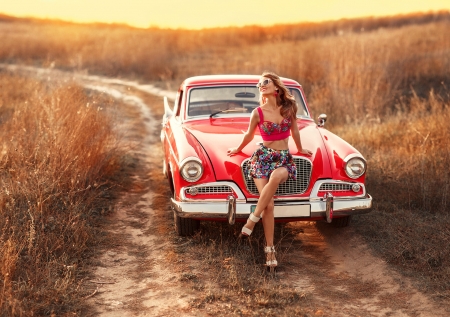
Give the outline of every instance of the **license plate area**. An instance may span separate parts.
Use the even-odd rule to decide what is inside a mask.
[[[286,204],[282,205],[275,205],[274,210],[274,214],[275,218],[302,217],[310,217],[311,215],[311,206],[308,204],[297,205],[293,204]],[[256,208],[256,205],[252,205],[250,213],[251,212],[253,213]]]

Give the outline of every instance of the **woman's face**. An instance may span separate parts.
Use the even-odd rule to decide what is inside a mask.
[[[259,90],[260,94],[265,95],[275,94],[276,87],[272,80],[273,79],[271,79],[267,77],[261,77],[257,86]]]

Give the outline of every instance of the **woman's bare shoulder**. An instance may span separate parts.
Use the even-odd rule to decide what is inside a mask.
[[[255,121],[259,123],[260,119],[260,117],[258,109],[260,107],[256,107],[258,108],[253,109],[251,115],[251,120],[257,120]]]

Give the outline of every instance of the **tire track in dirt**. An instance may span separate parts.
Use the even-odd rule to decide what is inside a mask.
[[[159,144],[159,118],[155,118],[146,103],[158,103],[162,106],[162,98],[151,95],[143,97],[146,101],[135,95],[140,93],[136,88],[122,84],[118,87],[105,87],[103,82],[86,85],[86,87],[109,94],[131,106],[130,112],[122,122],[122,129],[127,130],[132,145],[130,154],[136,166],[133,185],[121,199],[116,211],[110,218],[109,234],[122,240],[119,244],[102,254],[99,259],[99,264],[94,273],[98,280],[114,281],[114,284],[102,284],[98,295],[92,299],[99,316],[178,316],[199,316],[189,312],[190,302],[194,297],[180,285],[180,274],[171,261],[171,243],[164,237],[172,230],[168,196],[158,197],[160,190],[154,190],[166,184],[162,175],[162,151]]]
[[[122,102],[124,106],[120,109],[117,124],[129,149],[128,164],[134,168],[134,184],[121,199],[114,213],[106,219],[105,228],[112,240],[105,250],[99,254],[92,283],[98,285],[97,292],[87,300],[93,305],[93,315],[100,316],[209,316],[207,308],[195,308],[190,304],[202,293],[182,283],[184,269],[188,267],[195,269],[202,266],[187,256],[182,260],[174,253],[173,236],[173,221],[169,206],[169,190],[162,173],[162,153],[159,141],[160,120],[163,109],[162,94],[174,98],[174,93],[161,91],[151,85],[140,85],[136,82],[79,74],[66,73],[58,70],[10,65],[0,65],[0,67],[52,80],[75,80],[88,89],[102,92]],[[448,316],[450,313],[416,290],[410,281],[389,269],[388,265],[372,254],[367,246],[351,227],[335,229],[324,224],[318,224],[297,222],[286,225],[290,238],[283,238],[279,244],[279,260],[283,265],[283,269],[278,275],[279,282],[289,285],[309,297],[310,315],[321,316]]]

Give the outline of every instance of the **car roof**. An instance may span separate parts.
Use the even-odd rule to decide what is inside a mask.
[[[202,76],[196,76],[185,79],[183,83],[184,86],[196,86],[205,85],[228,84],[256,84],[262,76],[260,75],[204,75]],[[288,78],[280,77],[280,78],[285,85],[294,86],[300,86],[300,84],[296,81]]]

